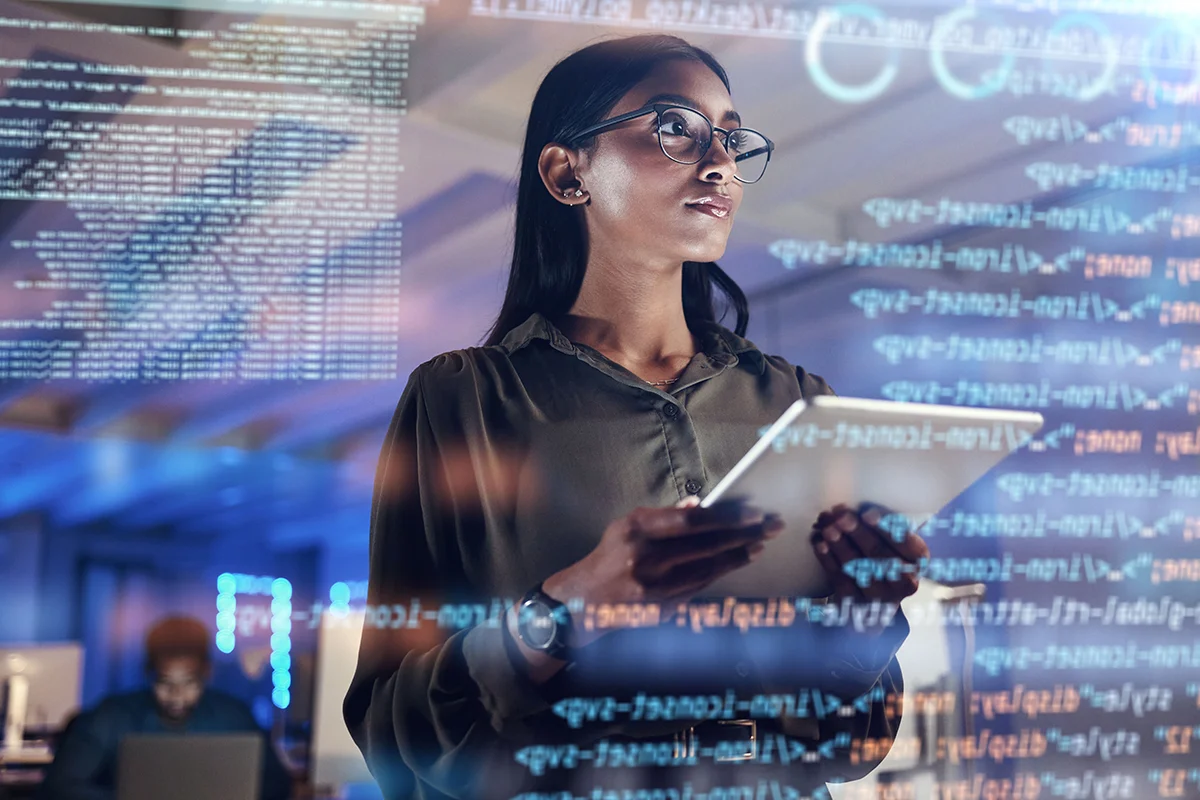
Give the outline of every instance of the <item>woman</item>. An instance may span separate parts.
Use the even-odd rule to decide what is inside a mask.
[[[668,624],[588,629],[586,608],[621,602],[659,604],[664,621],[717,578],[762,553],[781,526],[759,510],[727,505],[702,510],[695,502],[750,449],[759,431],[798,398],[832,392],[825,381],[744,340],[748,316],[745,296],[717,266],[746,185],[760,178],[773,145],[754,131],[726,132],[739,125],[724,71],[711,55],[673,36],[648,35],[599,42],[567,57],[549,72],[534,98],[521,164],[513,261],[505,302],[484,346],[441,354],[413,370],[383,445],[372,510],[369,605],[434,608],[501,598],[530,600],[524,620],[512,609],[492,620],[441,631],[430,617],[364,628],[358,668],[344,705],[346,721],[387,798],[505,798],[535,790],[606,796],[603,790],[738,784],[766,775],[807,792],[827,779],[861,777],[879,760],[847,760],[846,734],[887,738],[899,720],[883,713],[882,700],[856,717],[700,724],[619,710],[618,701],[699,693],[823,690],[854,697],[874,687],[897,692],[900,678],[893,656],[908,630],[904,621],[865,633],[806,623],[742,632]],[[891,548],[868,519],[838,507],[814,525],[814,546],[843,597],[897,601],[915,590],[915,577],[861,591],[839,569],[847,559],[898,555],[914,562],[928,551],[913,533]],[[732,755],[750,730],[759,742],[837,742],[837,758],[793,766]],[[602,739],[609,754],[621,743],[672,743],[681,762],[622,768],[598,763]],[[711,300],[714,283],[738,310],[736,333],[717,324]],[[697,746],[725,744],[724,758],[681,758]],[[576,597],[588,605],[562,607]]]

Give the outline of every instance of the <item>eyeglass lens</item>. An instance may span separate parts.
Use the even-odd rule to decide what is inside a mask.
[[[714,136],[710,123],[703,115],[683,107],[673,107],[660,112],[658,135],[664,152],[673,159],[686,164],[696,163],[703,157],[713,138],[724,137],[720,134]],[[734,159],[738,177],[745,182],[755,182],[764,174],[768,159],[768,143],[764,137],[748,129],[738,129],[731,132],[727,145],[728,152]]]

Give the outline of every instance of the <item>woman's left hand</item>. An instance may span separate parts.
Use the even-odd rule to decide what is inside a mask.
[[[828,511],[822,512],[813,527],[812,540],[815,553],[835,589],[830,601],[839,603],[848,596],[853,602],[870,602],[897,603],[917,591],[920,572],[926,563],[930,552],[924,540],[906,526],[899,532],[880,528],[881,512],[869,507],[861,516],[842,503]],[[866,560],[862,570],[851,569],[868,578],[862,582],[848,574],[844,567],[847,563]]]

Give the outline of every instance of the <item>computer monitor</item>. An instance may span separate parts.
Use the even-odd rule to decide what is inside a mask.
[[[3,708],[7,734],[13,724],[20,724],[26,737],[46,735],[59,732],[80,708],[83,654],[83,648],[78,642],[40,644],[0,645],[0,685],[3,689]],[[10,720],[11,713],[20,705],[20,694],[24,694],[24,709],[23,720]],[[16,690],[15,682],[9,680],[14,676],[23,676],[23,689]]]
[[[259,800],[263,747],[262,734],[249,733],[221,733],[217,734],[129,734],[121,739],[118,756],[117,800],[214,800]]]
[[[312,781],[315,787],[338,792],[348,784],[373,783],[373,779],[358,748],[349,734],[342,715],[342,703],[355,672],[364,617],[363,609],[354,609],[341,614],[327,613],[322,616],[320,627],[314,693],[314,707],[311,749]]]

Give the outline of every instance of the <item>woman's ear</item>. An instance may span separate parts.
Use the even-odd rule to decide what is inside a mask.
[[[565,190],[578,188],[579,182],[571,162],[570,151],[561,144],[551,142],[545,145],[539,157],[538,164],[539,174],[544,185],[555,197],[561,200]]]

